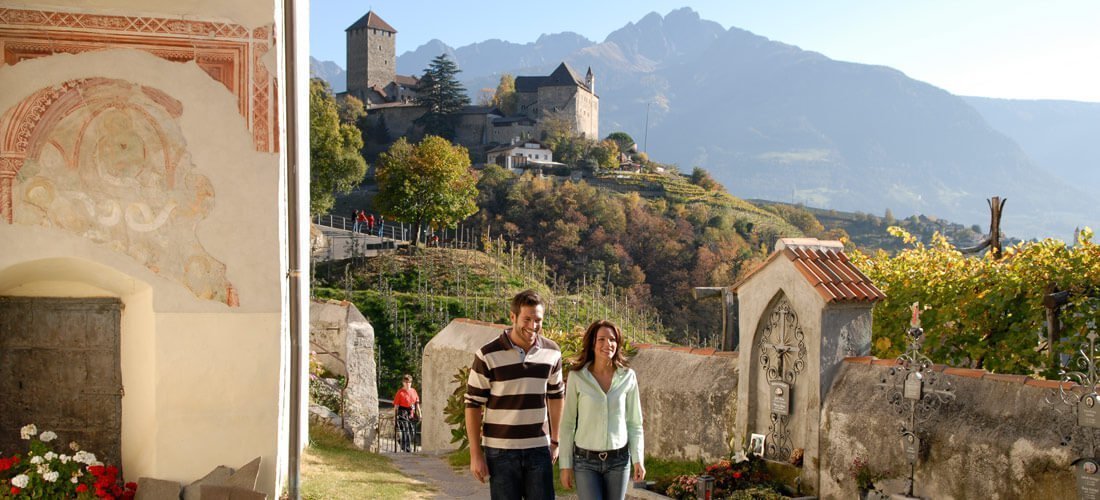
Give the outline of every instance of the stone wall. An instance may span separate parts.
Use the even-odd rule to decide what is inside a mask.
[[[373,107],[367,108],[367,121],[372,126],[376,126],[380,123],[384,123],[389,136],[393,141],[402,136],[413,134],[414,121],[426,112],[426,107],[411,105],[398,105],[400,106]]]
[[[317,353],[316,358],[330,372],[347,377],[343,418],[344,427],[350,432],[355,445],[361,449],[369,449],[376,441],[378,414],[377,374],[375,363],[375,347],[373,327],[352,303],[337,301],[312,301],[310,309],[310,350]]]
[[[1057,423],[1073,428],[1067,416],[1060,421],[1045,399],[1057,382],[1031,380],[1025,376],[997,375],[978,370],[939,367],[955,386],[956,400],[944,407],[921,428],[930,430],[924,437],[923,459],[916,469],[915,495],[926,498],[947,499],[1073,498],[1075,485],[1070,463],[1085,451],[1079,447],[1062,447],[1055,431]],[[848,359],[842,366],[827,398],[822,419],[820,477],[821,498],[853,498],[857,494],[848,469],[856,456],[862,456],[875,466],[893,470],[896,479],[879,484],[891,493],[903,492],[908,471],[898,431],[903,418],[893,411],[879,388],[880,377],[894,361],[862,357]],[[1082,436],[1075,436],[1074,442],[1083,444]]]
[[[422,448],[426,451],[447,451],[457,449],[457,444],[451,443],[451,427],[445,422],[443,413],[448,398],[458,385],[452,380],[461,368],[471,366],[474,358],[474,354],[478,349],[498,336],[508,326],[463,319],[455,319],[436,335],[432,339],[424,348],[421,378],[422,386],[420,393],[422,401]]]
[[[648,456],[671,459],[690,460],[699,459],[714,460],[729,454],[729,442],[733,434],[734,415],[737,410],[737,352],[716,352],[712,349],[693,349],[685,347],[653,347],[641,345],[629,363],[636,373],[641,393],[645,435],[645,451]]]

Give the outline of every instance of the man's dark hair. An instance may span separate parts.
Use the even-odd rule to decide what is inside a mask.
[[[512,299],[511,306],[511,314],[518,316],[522,307],[532,307],[542,305],[545,307],[545,303],[538,293],[531,289],[527,289],[519,293]]]

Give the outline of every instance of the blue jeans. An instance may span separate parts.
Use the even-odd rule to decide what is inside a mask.
[[[609,456],[605,461],[595,457],[587,458],[574,454],[574,473],[577,495],[580,500],[620,500],[625,498],[627,488],[630,477],[629,468],[630,462],[629,453],[624,453],[619,456]]]
[[[485,447],[484,452],[490,476],[490,491],[492,500],[516,500],[521,499],[532,500],[551,499],[555,497],[553,482],[552,465],[549,447],[540,447],[516,450]]]

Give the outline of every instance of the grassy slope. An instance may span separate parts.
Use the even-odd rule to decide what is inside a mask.
[[[360,498],[385,499],[409,499],[430,498],[433,491],[428,485],[404,476],[383,456],[359,450],[333,431],[318,427],[310,427],[311,442],[303,457],[302,472],[302,498],[309,500]]]

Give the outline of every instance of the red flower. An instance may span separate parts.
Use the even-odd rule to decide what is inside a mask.
[[[21,489],[17,487],[13,486],[12,486],[10,491],[12,495],[18,495],[21,491]]]
[[[733,476],[735,479],[739,479],[742,477],[742,473],[740,472],[735,472],[734,471]]]
[[[135,494],[136,494],[134,490],[127,490],[122,494],[122,498],[127,500],[135,498]]]
[[[118,468],[115,466],[111,465],[106,468],[107,473],[112,477],[116,477],[118,473]]]
[[[133,482],[128,482],[124,484],[127,489],[136,490],[138,486],[137,483]]]
[[[87,492],[89,487],[85,484],[81,483],[80,485],[79,483],[75,489],[76,492],[80,493]]]
[[[103,466],[89,466],[88,468],[89,472],[93,474],[93,475],[100,476],[102,475],[105,469]]]

